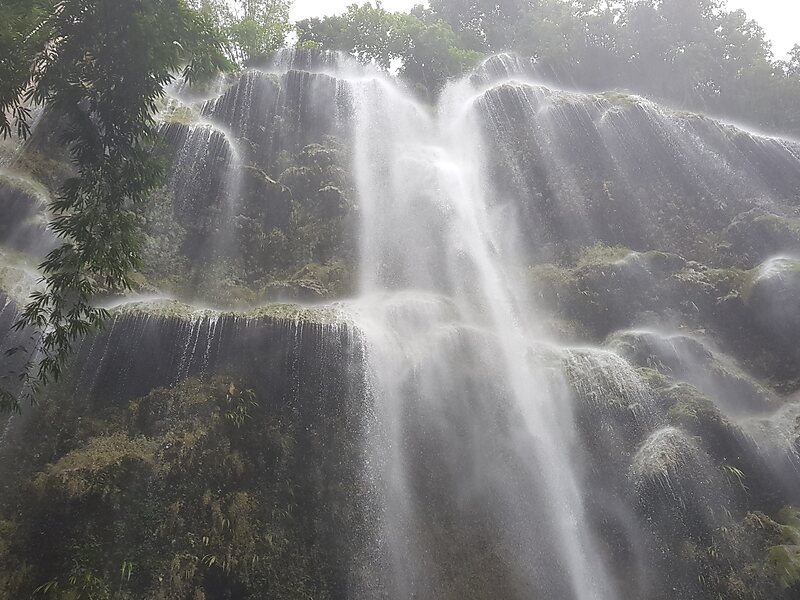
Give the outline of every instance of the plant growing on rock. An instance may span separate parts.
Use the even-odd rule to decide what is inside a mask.
[[[47,289],[35,293],[23,311],[17,328],[33,327],[39,332],[34,355],[38,358],[23,375],[28,393],[35,393],[40,385],[59,377],[74,341],[102,323],[109,315],[91,303],[100,290],[119,291],[131,288],[130,274],[139,264],[139,233],[133,208],[142,203],[160,181],[162,169],[148,150],[155,134],[154,117],[157,101],[179,70],[190,81],[227,67],[213,23],[180,0],[142,0],[135,2],[116,0],[65,0],[54,7],[39,2],[23,13],[27,20],[21,22],[30,32],[13,32],[36,40],[36,47],[25,46],[14,62],[15,82],[1,90],[0,105],[3,116],[0,129],[6,136],[10,131],[6,110],[16,115],[20,133],[27,134],[27,101],[46,106],[64,122],[63,137],[76,171],[64,184],[50,208],[53,215],[51,227],[61,243],[41,265]],[[18,402],[7,390],[2,392],[9,404],[18,410]]]

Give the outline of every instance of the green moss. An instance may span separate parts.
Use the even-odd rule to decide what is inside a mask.
[[[10,597],[29,597],[37,589],[54,598],[72,598],[78,589],[94,598],[132,598],[197,598],[242,597],[294,599],[327,599],[348,546],[358,536],[351,524],[356,509],[350,505],[357,476],[352,447],[345,443],[336,444],[335,453],[317,445],[317,434],[309,434],[304,407],[277,404],[262,392],[256,392],[228,377],[208,381],[188,380],[168,389],[159,389],[131,403],[120,420],[110,413],[96,415],[103,434],[72,413],[74,406],[53,400],[44,403],[42,417],[34,417],[28,427],[57,423],[64,437],[36,436],[20,455],[26,464],[3,462],[3,469],[22,469],[0,495],[0,533],[14,535],[0,537],[0,579]],[[316,478],[317,467],[337,473],[328,487]],[[326,425],[341,435],[343,424],[331,410]],[[48,544],[41,545],[41,531],[48,531]],[[12,448],[2,448],[4,462]]]
[[[677,425],[690,425],[695,430],[712,424],[721,427],[729,427],[730,425],[711,399],[705,396],[690,384],[678,383],[658,390],[664,404],[670,406],[667,413],[668,420]]]
[[[797,545],[800,545],[800,508],[791,506],[787,506],[780,510],[777,516],[777,521],[785,526],[784,533],[784,542]]]
[[[640,253],[636,253],[636,256],[640,257],[650,268],[657,272],[674,272],[686,267],[687,261],[676,254],[660,251],[652,250]]]
[[[167,124],[172,123],[186,125],[191,125],[199,121],[200,115],[197,111],[190,106],[173,101],[166,106],[159,115],[160,121]]]
[[[756,552],[763,552],[762,557],[752,556],[750,569],[761,574],[762,579],[767,579],[760,587],[751,586],[750,594],[753,589],[765,588],[771,583],[776,587],[771,598],[795,598],[800,585],[800,529],[800,511],[795,507],[788,506],[783,508],[774,519],[762,512],[754,511],[747,514],[744,519],[745,533]]]
[[[609,246],[602,244],[598,244],[582,249],[580,252],[576,262],[578,268],[602,265],[608,265],[624,259],[630,255],[633,251],[627,248],[620,246]]]
[[[627,108],[639,105],[641,102],[641,98],[622,91],[608,91],[598,95],[613,106],[621,108]]]
[[[266,165],[260,157],[264,150],[255,141],[239,140],[243,164],[239,166],[236,198],[222,198],[196,190],[195,197],[177,199],[168,185],[155,192],[149,204],[140,208],[144,231],[143,266],[137,281],[138,291],[153,293],[157,290],[175,298],[196,300],[222,309],[239,309],[261,305],[268,301],[304,302],[345,297],[351,293],[356,260],[356,211],[353,200],[355,196],[348,173],[341,167],[347,160],[344,147],[332,137],[307,146],[294,153],[285,153]],[[222,207],[235,206],[236,214],[228,215]],[[223,187],[219,194],[226,195],[231,191]]]
[[[668,388],[675,383],[656,369],[645,367],[639,367],[635,369],[638,375],[648,387],[653,390],[663,390]]]
[[[40,190],[45,189],[48,197],[55,197],[66,179],[74,175],[74,170],[67,154],[56,148],[48,148],[47,152],[32,147],[27,149],[18,156],[13,165],[14,171],[21,174],[35,182],[35,186]]]
[[[704,448],[716,458],[726,475],[736,484],[735,477],[739,471],[745,477],[749,477],[751,469],[760,468],[748,461],[750,444],[748,440],[739,427],[725,416],[711,399],[689,384],[668,382],[666,386],[652,388],[656,401],[666,413],[667,421],[674,426],[681,428],[702,440]]]
[[[741,269],[731,268],[729,269],[708,269],[705,274],[707,283],[713,287],[715,295],[719,302],[723,302],[735,299],[746,299],[747,293],[752,281],[752,276],[751,272]]]
[[[595,245],[582,250],[573,264],[540,264],[531,267],[527,274],[533,291],[542,299],[542,304],[555,312],[560,319],[578,322],[591,337],[599,341],[615,330],[631,326],[644,315],[661,310],[665,299],[677,282],[670,277],[687,262],[675,255],[661,252],[637,252],[618,246]]]
[[[0,255],[0,292],[18,304],[25,304],[34,290],[41,289],[40,276],[30,263],[30,259],[26,256],[2,251]]]
[[[67,454],[34,480],[34,488],[42,494],[50,494],[55,489],[62,490],[65,495],[72,499],[84,498],[91,493],[98,492],[104,494],[123,491],[117,487],[124,473],[136,467],[137,463],[144,465],[152,464],[157,446],[155,442],[141,437],[131,438],[121,432],[109,435],[90,439],[83,447]]]
[[[780,582],[784,589],[791,588],[800,582],[800,546],[793,546],[782,545],[771,547],[768,551],[768,562],[776,577]]]
[[[294,298],[310,300],[317,300],[347,296],[352,292],[354,275],[350,266],[340,261],[336,261],[326,264],[309,264],[293,274],[291,278],[270,283],[264,290],[266,299],[279,298],[285,295]]]
[[[797,369],[792,357],[797,345],[790,342],[796,318],[789,314],[777,319],[775,310],[756,310],[752,302],[754,287],[765,287],[759,278],[764,269],[716,268],[685,259],[673,253],[658,251],[635,252],[622,247],[596,245],[584,249],[573,263],[543,263],[528,267],[527,278],[532,291],[539,299],[539,305],[552,312],[552,318],[578,323],[591,341],[600,342],[620,330],[635,330],[644,323],[657,328],[662,321],[665,327],[673,328],[677,322],[682,330],[694,332],[703,337],[720,343],[741,367],[735,367],[730,360],[723,365],[712,365],[718,376],[726,380],[725,386],[738,386],[758,404],[770,405],[769,394],[757,381],[770,381],[770,385],[791,390]],[[771,317],[791,348],[784,348],[775,344],[775,333],[763,330],[761,321]],[[794,275],[783,283],[785,301],[780,303],[783,310],[790,311],[794,305],[788,292],[794,280]],[[760,294],[763,302],[773,297],[769,294]]]
[[[156,300],[152,301],[129,302],[113,309],[111,314],[125,316],[143,316],[190,321],[206,318],[226,318],[257,319],[281,321],[300,321],[321,324],[329,324],[341,322],[343,315],[342,311],[334,306],[306,307],[294,304],[270,304],[244,311],[223,311],[201,308],[172,300]]]
[[[770,213],[763,213],[755,217],[752,221],[753,224],[778,232],[784,232],[789,233],[800,239],[800,218],[785,217]]]
[[[755,208],[736,216],[725,230],[725,236],[730,242],[732,246],[732,253],[739,262],[750,266],[757,264],[772,256],[788,252],[797,252],[800,248],[800,218],[786,216],[769,212],[762,208]]]
[[[787,257],[777,257],[766,261],[753,269],[744,273],[742,277],[742,296],[746,303],[750,303],[757,288],[762,287],[771,281],[780,280],[784,278],[798,279],[800,282],[800,260]]]
[[[0,186],[4,185],[16,189],[20,190],[27,194],[37,201],[43,207],[49,203],[50,199],[50,194],[46,187],[36,180],[24,174],[23,172],[0,169]]]

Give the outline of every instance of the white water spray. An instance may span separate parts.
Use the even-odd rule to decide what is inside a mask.
[[[377,79],[354,83],[355,170],[362,213],[361,298],[356,319],[366,336],[374,399],[384,424],[383,435],[374,439],[384,493],[383,537],[395,572],[393,584],[397,597],[432,597],[438,587],[424,557],[435,550],[425,542],[426,506],[437,487],[419,479],[427,444],[449,455],[438,468],[453,469],[439,476],[454,479],[457,510],[470,511],[471,496],[494,495],[491,519],[515,554],[506,558],[517,567],[518,588],[580,599],[615,598],[614,588],[607,575],[584,511],[584,494],[572,455],[575,439],[568,398],[560,380],[549,374],[538,359],[535,313],[518,272],[515,224],[494,194],[485,171],[489,161],[481,133],[476,90],[466,81],[445,91],[437,118],[387,83]],[[514,420],[508,439],[490,440],[498,411]],[[547,524],[534,533],[521,525],[535,520]]]

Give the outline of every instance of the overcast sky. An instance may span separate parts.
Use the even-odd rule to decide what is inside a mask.
[[[765,30],[772,43],[776,56],[784,57],[794,44],[800,42],[800,0],[728,0],[729,9],[743,8],[750,17],[758,21]],[[342,11],[356,0],[295,0],[293,11],[294,20],[315,16],[334,14]],[[406,10],[416,4],[425,3],[420,0],[383,0],[383,7],[392,10]],[[365,0],[357,0],[359,4]]]

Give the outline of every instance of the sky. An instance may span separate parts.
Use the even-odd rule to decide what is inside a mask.
[[[728,0],[728,9],[744,9],[750,18],[758,21],[767,34],[767,38],[773,43],[773,52],[777,57],[782,58],[789,52],[795,43],[800,44],[800,29],[798,25],[800,21],[800,1],[796,0]]]
[[[784,58],[795,43],[800,43],[800,0],[728,0],[729,9],[744,9],[750,17],[758,21],[766,32],[768,38],[773,44],[773,51],[777,57]],[[345,10],[348,5],[355,2],[360,3],[365,0],[295,0],[292,13],[293,21],[313,16],[321,16],[339,13]],[[414,4],[426,3],[421,0],[383,0],[383,7],[390,10],[409,10]]]
[[[340,13],[344,11],[348,5],[355,3],[360,5],[367,0],[294,0],[292,12],[293,21],[314,16],[322,16]],[[417,4],[427,4],[427,0],[382,0],[383,7],[388,10],[401,10],[405,11]]]

